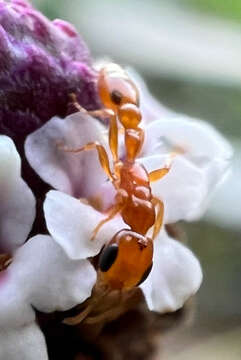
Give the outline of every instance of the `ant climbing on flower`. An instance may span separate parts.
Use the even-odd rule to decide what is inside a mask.
[[[92,142],[74,150],[63,146],[64,151],[76,153],[96,149],[99,157],[100,164],[116,190],[115,203],[108,212],[107,217],[97,225],[93,232],[92,241],[102,226],[119,214],[130,229],[119,230],[101,252],[99,263],[99,269],[101,280],[112,289],[126,290],[130,289],[144,281],[151,270],[153,253],[153,241],[160,231],[163,221],[164,206],[161,200],[153,196],[150,183],[158,180],[167,174],[170,168],[170,164],[163,168],[158,169],[148,173],[144,166],[136,161],[144,143],[144,131],[140,126],[142,116],[139,107],[139,94],[135,85],[122,68],[115,64],[109,64],[100,70],[97,84],[98,90],[104,109],[90,112],[90,115],[109,119],[109,145],[113,160],[113,167],[110,166],[110,162],[105,148],[99,142]],[[118,148],[118,140],[119,136],[118,123],[123,127],[126,154],[124,160],[119,159]],[[153,233],[151,238],[146,235],[151,226],[153,229]],[[84,111],[74,100],[80,111]]]

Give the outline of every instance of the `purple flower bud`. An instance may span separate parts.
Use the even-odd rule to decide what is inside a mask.
[[[96,74],[91,66],[90,57],[87,47],[72,25],[62,20],[51,21],[37,11],[25,0],[0,1],[0,133],[8,135],[15,139],[19,144],[23,141],[26,135],[33,131],[55,115],[65,117],[68,111],[69,93],[75,93],[80,104],[87,109],[97,109],[99,105],[95,82]]]

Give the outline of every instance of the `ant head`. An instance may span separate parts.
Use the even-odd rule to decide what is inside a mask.
[[[100,70],[99,76],[97,84],[100,97],[102,102],[105,107],[113,110],[117,111],[121,105],[128,103],[139,105],[139,94],[137,89],[135,85],[129,78],[126,73],[121,67],[116,64],[110,63]]]
[[[102,251],[99,261],[99,267],[102,272],[107,272],[111,267],[114,263],[117,257],[118,253],[118,245],[114,243],[105,247]]]

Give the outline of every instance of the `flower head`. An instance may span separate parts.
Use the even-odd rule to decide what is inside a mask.
[[[174,311],[182,307],[186,300],[198,290],[202,280],[202,271],[198,260],[188,248],[168,235],[166,225],[181,220],[191,220],[199,218],[206,208],[210,190],[219,183],[226,173],[232,151],[229,145],[216,130],[203,122],[175,114],[162,106],[149,94],[142,80],[135,75],[141,94],[141,111],[143,120],[139,129],[140,117],[124,125],[126,140],[128,129],[137,140],[137,146],[129,147],[119,131],[119,158],[108,148],[105,125],[89,115],[85,110],[72,114],[70,107],[75,95],[80,105],[87,110],[100,109],[100,101],[96,89],[97,71],[92,66],[87,48],[73,26],[61,20],[50,21],[37,11],[25,0],[0,0],[0,132],[11,137],[21,152],[26,135],[25,156],[36,174],[29,167],[24,157],[24,176],[34,191],[42,215],[42,201],[45,194],[44,187],[39,186],[42,180],[56,189],[47,193],[43,208],[45,220],[49,235],[38,234],[28,239],[31,229],[35,235],[39,224],[32,228],[35,217],[35,199],[32,192],[21,176],[21,161],[13,141],[6,136],[0,135],[0,347],[0,359],[48,359],[47,350],[44,337],[38,325],[36,310],[47,313],[67,310],[87,300],[86,307],[75,319],[65,319],[65,323],[74,324],[83,319],[92,323],[113,319],[110,308],[117,300],[117,317],[127,308],[121,306],[139,287],[138,292],[142,291],[149,309],[161,313]],[[104,273],[118,262],[121,247],[116,240],[120,232],[127,234],[125,239],[128,244],[134,239],[137,250],[137,257],[128,249],[122,258],[120,267],[127,279],[142,262],[138,257],[139,253],[148,253],[148,267],[142,268],[126,288],[120,273],[113,271],[117,286],[104,281]],[[151,212],[151,224],[146,231],[136,231],[123,215],[122,203],[118,203],[118,196],[123,200],[126,194],[131,205],[128,216],[141,226],[142,220],[136,220],[134,195],[141,204],[143,193]],[[131,190],[121,187],[121,166],[128,168],[125,173],[128,177],[131,160],[138,170],[142,169],[146,175],[146,188]],[[99,160],[94,150],[73,154],[62,147],[80,148],[91,142],[88,149],[100,144],[106,148],[107,154],[99,152]],[[114,90],[105,89],[115,108],[125,99],[114,84]],[[132,98],[131,81],[127,81],[130,91],[126,98],[133,99],[127,105],[139,107],[138,90]],[[157,169],[164,169],[165,176],[157,179],[151,175]],[[107,301],[95,306],[106,294],[110,295]],[[123,301],[119,297],[119,292],[112,289],[122,289]],[[110,170],[106,156],[113,159]],[[132,183],[139,184],[138,172]],[[37,220],[42,226],[43,216],[38,216]],[[94,241],[92,235],[100,224],[104,225],[96,231]],[[138,124],[133,129],[129,126],[131,122]],[[106,221],[108,210],[113,216]],[[94,316],[86,318],[93,309]],[[130,156],[133,149],[138,156]],[[140,217],[145,223],[145,216]]]
[[[105,129],[93,118],[86,113],[79,112],[66,118],[64,122],[55,117],[44,126],[28,137],[25,147],[28,160],[37,173],[47,182],[62,192],[52,191],[48,193],[44,206],[47,228],[53,237],[72,259],[84,259],[99,254],[103,246],[108,243],[119,230],[128,228],[120,214],[105,224],[99,231],[94,241],[90,241],[93,230],[106,216],[104,211],[115,202],[115,190],[111,182],[107,181],[104,173],[94,152],[83,152],[76,154],[65,152],[57,145],[61,143],[73,148],[81,147],[92,140],[106,145]],[[168,224],[181,220],[191,220],[199,218],[205,210],[211,190],[220,182],[227,172],[232,152],[230,145],[215,129],[202,121],[166,112],[166,118],[157,118],[158,107],[156,107],[154,121],[150,121],[148,108],[149,104],[143,105],[145,140],[143,148],[137,161],[145,166],[148,172],[161,168],[169,169],[164,177],[151,183],[152,194],[164,202],[164,224]],[[149,308],[158,312],[175,311],[199,288],[202,278],[200,264],[191,251],[175,240],[169,237],[164,228],[154,241],[153,267],[146,281],[141,286]],[[121,160],[125,156],[123,144],[121,141],[119,151]],[[73,197],[89,199],[89,204]]]
[[[79,102],[86,108],[91,109],[98,107],[99,103],[96,95],[95,82],[95,72],[91,66],[89,53],[85,44],[71,24],[61,20],[50,21],[35,9],[25,0],[13,0],[9,1],[0,1],[0,81],[1,85],[0,94],[0,132],[10,136],[18,141],[39,127],[56,114],[65,117],[68,111],[69,93],[76,93]]]

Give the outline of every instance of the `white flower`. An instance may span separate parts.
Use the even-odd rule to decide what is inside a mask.
[[[200,286],[202,281],[202,271],[198,260],[188,248],[177,241],[168,237],[164,230],[163,230],[155,240],[154,243],[154,248],[153,267],[151,272],[146,281],[140,286],[145,296],[149,309],[162,313],[171,312],[181,308],[188,298],[196,293]]]
[[[43,126],[28,137],[25,144],[25,150],[27,158],[30,164],[42,179],[58,190],[62,191],[77,197],[90,197],[98,186],[105,181],[106,177],[97,159],[96,153],[92,151],[76,154],[67,153],[60,149],[57,144],[62,144],[76,148],[92,141],[99,141],[105,144],[105,139],[102,133],[105,129],[98,121],[94,120],[90,116],[80,113],[75,113],[64,119],[56,117],[53,118]]]
[[[67,153],[58,148],[56,144],[62,143],[73,148],[80,147],[91,141],[98,141],[106,145],[104,130],[96,120],[83,113],[76,113],[63,120],[56,118],[51,119],[47,124],[28,137],[25,148],[27,158],[34,169],[44,180],[63,193],[56,191],[49,191],[44,206],[45,217],[48,229],[53,238],[61,245],[71,259],[83,259],[97,255],[105,243],[110,241],[117,231],[127,227],[119,215],[104,225],[98,233],[94,241],[90,240],[93,230],[105,215],[86,204],[71,196],[93,198],[97,193],[106,205],[110,205],[114,198],[113,184],[106,182],[106,177],[99,164],[98,157],[95,151],[73,154]],[[198,218],[205,211],[208,196],[215,185],[220,181],[226,172],[232,152],[231,148],[224,138],[212,127],[200,121],[181,116],[166,113],[166,118],[158,117],[158,106],[155,106],[154,122],[150,121],[152,99],[149,95],[147,104],[142,106],[144,116],[143,125],[146,135],[143,150],[138,160],[150,171],[163,167],[170,159],[170,153],[178,148],[184,151],[173,158],[169,173],[160,180],[151,184],[153,195],[161,199],[164,203],[164,224],[171,223],[180,220],[190,220]],[[199,262],[187,248],[175,240],[169,238],[163,229],[154,242],[154,261],[153,268],[148,278],[141,286],[150,309],[160,312],[174,311],[181,307],[186,300],[198,290],[202,279],[202,274]],[[123,154],[122,143],[119,152]]]
[[[31,191],[21,177],[20,172],[20,159],[12,140],[5,136],[0,136],[0,190],[1,202],[0,206],[1,218],[1,230],[0,234],[1,248],[1,253],[11,252],[11,262],[9,266],[0,272],[0,360],[11,360],[20,359],[24,360],[33,359],[43,360],[48,358],[44,337],[35,320],[35,309],[45,312],[52,312],[58,310],[66,310],[82,302],[91,295],[91,291],[96,279],[96,272],[88,260],[72,261],[61,248],[49,235],[37,235],[23,244],[32,226],[35,214],[35,201]]]
[[[159,312],[174,311],[180,308],[186,300],[198,290],[202,280],[202,272],[198,261],[189,249],[177,241],[171,239],[163,229],[154,242],[154,250],[153,267],[151,272],[147,279],[141,286],[147,301],[149,308]],[[44,205],[44,209],[48,230],[53,237],[64,249],[70,258],[77,259],[83,259],[98,254],[105,243],[109,242],[116,232],[128,226],[122,220],[120,216],[117,216],[101,228],[94,241],[90,240],[94,228],[105,216],[91,207],[68,195],[58,191],[50,191],[47,195]]]
[[[188,118],[187,116],[178,116],[165,120],[159,120],[148,124],[146,128],[146,138],[140,162],[146,166],[147,170],[151,171],[159,167],[167,161],[171,151],[179,148],[185,151],[174,158],[170,171],[164,178],[157,182],[154,182],[152,186],[153,193],[164,201],[165,207],[165,223],[171,223],[180,220],[195,220],[201,217],[205,211],[207,207],[209,197],[215,186],[219,184],[227,174],[233,152],[229,143],[210,125],[200,120]]]
[[[0,360],[9,359],[36,359],[36,355],[39,360],[47,359],[47,352],[45,342],[42,334],[36,323],[34,309],[44,312],[62,311],[67,310],[82,302],[91,295],[91,291],[96,279],[96,275],[92,266],[87,260],[73,261],[67,257],[63,251],[50,236],[44,235],[37,235],[29,240],[26,244],[19,248],[14,255],[13,260],[8,268],[0,273]]]

